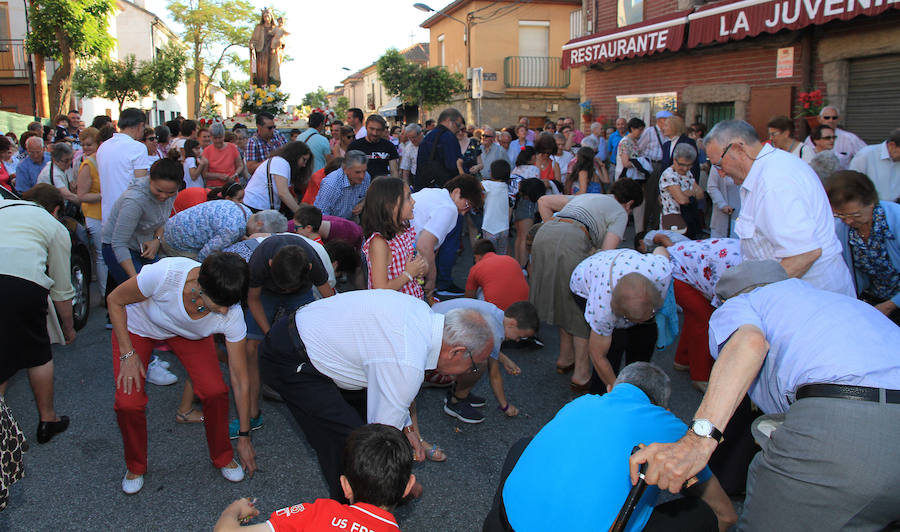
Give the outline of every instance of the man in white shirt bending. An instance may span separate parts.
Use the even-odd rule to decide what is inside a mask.
[[[791,154],[768,145],[762,145],[753,127],[741,119],[719,122],[706,137],[705,144],[710,163],[721,173],[732,178],[735,184],[740,186],[741,212],[735,224],[734,232],[741,241],[741,252],[745,261],[778,260],[789,276],[803,279],[819,289],[832,291],[854,297],[855,293],[850,273],[842,259],[842,247],[834,232],[834,221],[829,202],[821,183],[808,164]]]
[[[313,302],[298,310],[293,317],[281,320],[273,326],[260,347],[260,369],[263,381],[280,394],[316,452],[332,498],[340,499],[342,492],[339,480],[345,438],[352,430],[366,423],[382,423],[403,430],[417,455],[424,459],[424,450],[409,410],[422,383],[425,370],[435,369],[447,375],[481,372],[493,348],[493,331],[481,313],[457,308],[442,315],[434,313],[425,302],[396,291],[379,289],[349,292]]]

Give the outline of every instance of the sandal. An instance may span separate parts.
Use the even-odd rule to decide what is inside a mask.
[[[195,408],[191,408],[190,410],[184,413],[176,411],[176,422],[181,424],[204,423],[204,418],[201,412],[199,417],[191,417],[191,414],[195,412]]]
[[[561,375],[570,373],[574,368],[575,365],[574,362],[568,365],[564,366],[557,364],[556,365],[556,372]]]
[[[443,462],[447,460],[447,456],[439,446],[435,444],[430,444],[424,440],[421,440],[421,442],[426,451],[426,458],[431,461],[438,462]]]

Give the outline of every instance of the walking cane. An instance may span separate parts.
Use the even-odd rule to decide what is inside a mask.
[[[646,489],[645,472],[647,467],[647,463],[639,465],[639,480],[631,489],[628,494],[625,501],[618,514],[615,521],[609,532],[623,532],[640,499]],[[632,448],[632,455],[640,450],[639,445]]]

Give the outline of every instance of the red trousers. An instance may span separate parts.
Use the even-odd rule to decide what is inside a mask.
[[[208,448],[214,466],[219,469],[229,464],[233,458],[233,450],[228,437],[228,390],[223,379],[217,357],[213,338],[209,337],[199,340],[189,340],[179,337],[172,337],[165,341],[184,366],[193,383],[195,395],[201,400]],[[125,394],[123,388],[116,389],[114,407],[122,436],[126,465],[131,473],[141,475],[147,472],[147,432],[146,407],[148,400],[144,381],[139,392],[132,390],[132,394]],[[155,340],[129,333],[132,345],[146,372],[149,364]],[[119,378],[120,352],[116,335],[112,333],[114,379]]]
[[[714,361],[709,352],[708,332],[709,320],[714,310],[709,301],[698,291],[689,285],[679,280],[674,280],[674,293],[676,301],[683,311],[684,321],[675,356],[675,362],[681,364],[690,366],[690,376],[693,381],[708,382]]]

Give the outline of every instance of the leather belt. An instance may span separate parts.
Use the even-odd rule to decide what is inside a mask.
[[[800,387],[796,394],[796,399],[812,398],[816,397],[845,399],[879,403],[900,404],[900,390],[892,390],[888,389],[834,384],[811,384]]]
[[[589,232],[585,225],[578,221],[573,219],[556,217],[555,220],[558,221],[574,225],[582,230],[587,238],[590,243],[591,241],[591,237]]]

